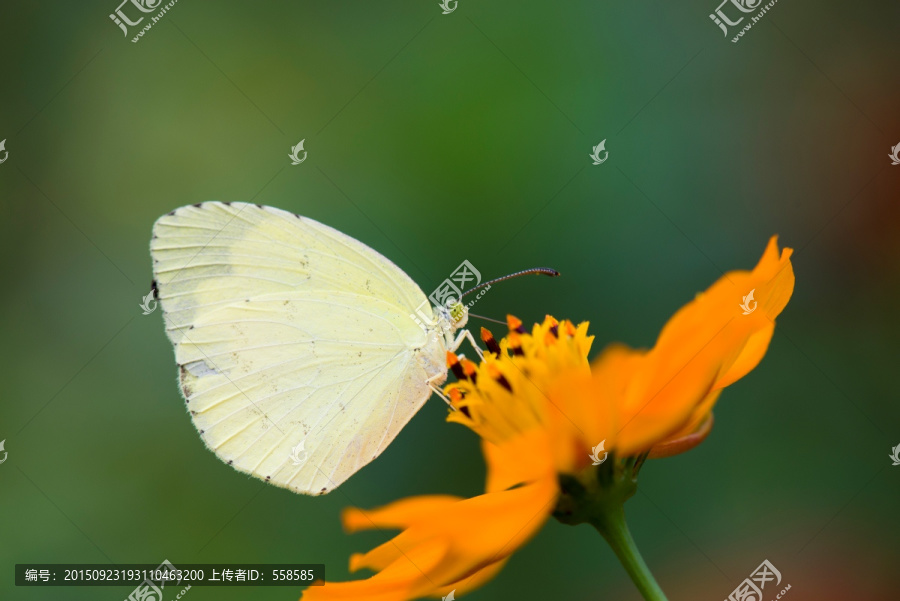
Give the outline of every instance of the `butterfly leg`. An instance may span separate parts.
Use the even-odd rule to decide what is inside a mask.
[[[457,410],[452,404],[449,398],[443,393],[441,389],[433,384],[433,380],[434,381],[440,378],[446,374],[439,373],[427,379],[426,382],[430,389],[441,398],[443,399],[445,403],[449,406],[451,410],[455,411]]]
[[[463,329],[458,335],[450,347],[451,352],[455,352],[459,348],[464,340],[468,340],[478,355],[480,360],[484,359],[483,353],[476,343],[471,333],[468,329]]]

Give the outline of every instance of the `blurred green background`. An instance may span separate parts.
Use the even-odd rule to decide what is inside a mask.
[[[384,533],[343,534],[338,513],[347,505],[370,507],[419,493],[478,494],[485,472],[474,433],[443,421],[445,406],[433,398],[382,457],[326,498],[305,498],[237,473],[204,448],[186,413],[160,314],[142,315],[138,306],[152,279],[148,245],[153,220],[180,205],[214,199],[269,204],[328,223],[384,253],[429,291],[467,258],[488,278],[540,264],[561,270],[558,280],[524,278],[493,287],[476,311],[499,319],[511,312],[528,321],[550,314],[591,323],[596,352],[612,340],[649,347],[670,314],[727,270],[753,267],[772,233],[795,250],[796,287],[763,364],[721,396],[711,437],[691,453],[647,464],[627,509],[632,532],[670,600],[723,599],[765,558],[793,585],[786,599],[900,599],[900,471],[887,456],[900,439],[897,381],[900,276],[900,171],[886,155],[900,140],[900,6],[895,2],[781,1],[735,45],[708,19],[718,0],[551,3],[460,0],[455,12],[443,16],[437,2],[212,2],[181,0],[135,44],[109,18],[117,0],[2,4],[0,8],[0,133],[10,157],[0,167],[0,238],[3,389],[0,428],[9,458],[0,467],[0,599],[123,600],[130,588],[25,589],[13,587],[14,563],[323,562],[330,580],[346,580],[348,556],[386,539]],[[593,530],[550,522],[495,580],[469,596],[473,599],[640,599],[614,555]],[[192,588],[188,600],[296,600],[300,588]],[[292,167],[286,154],[303,138],[309,159]],[[587,155],[604,138],[610,159],[595,167]]]

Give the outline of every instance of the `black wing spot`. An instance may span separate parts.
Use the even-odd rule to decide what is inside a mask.
[[[227,461],[228,465],[233,465],[234,461],[232,460]]]
[[[191,205],[196,208],[201,208],[201,204],[203,203],[198,203]]]
[[[182,392],[185,398],[186,403],[190,404],[190,398],[192,395],[193,391],[190,387],[186,381],[187,369],[182,365],[179,366],[180,372],[180,380]]]

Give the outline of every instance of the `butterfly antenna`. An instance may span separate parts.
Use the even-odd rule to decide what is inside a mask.
[[[461,298],[483,287],[506,280],[525,275],[534,274],[546,275],[552,277],[558,277],[560,274],[557,270],[549,268],[538,267],[517,272],[482,283],[470,289],[462,294]]]
[[[507,325],[507,322],[495,319],[480,315],[469,312],[468,314],[469,316],[496,323],[503,325]]]

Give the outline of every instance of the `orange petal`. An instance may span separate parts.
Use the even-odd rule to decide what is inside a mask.
[[[419,546],[404,556],[402,561],[394,561],[377,574],[366,579],[344,582],[327,582],[322,586],[311,586],[302,593],[301,601],[355,601],[362,599],[369,601],[405,601],[427,595],[438,588],[438,584],[428,581],[426,574],[435,569],[447,551],[445,542],[435,539]]]
[[[793,291],[794,277],[790,260],[791,248],[778,253],[777,242],[773,236],[754,271],[733,271],[726,274],[708,289],[678,311],[664,327],[653,349],[646,353],[618,348],[605,352],[594,362],[593,371],[598,378],[612,381],[621,410],[617,449],[622,454],[641,453],[672,436],[688,432],[702,422],[711,409],[718,395],[711,394],[742,377],[757,365],[765,353],[772,335],[773,321],[786,305]],[[747,299],[752,290],[754,299]]]
[[[693,409],[709,392],[718,370],[716,361],[719,356],[717,345],[703,349],[687,359],[681,354],[667,356],[651,352],[643,356],[640,367],[633,381],[626,386],[625,402],[619,405],[620,413],[615,449],[622,456],[642,453],[677,431],[689,420]],[[601,379],[608,368],[599,370],[598,375]]]
[[[595,378],[588,369],[563,372],[548,390],[547,422],[558,472],[572,474],[591,463],[588,452],[603,441],[606,449],[614,448],[617,434],[618,414],[615,406],[611,401],[614,397],[610,391],[616,387],[617,380]]]
[[[454,597],[462,595],[472,591],[480,587],[495,577],[506,564],[510,557],[504,559],[488,565],[488,566],[461,580],[445,586],[437,591],[436,590],[435,596],[445,597],[455,591]]]
[[[311,587],[304,595],[303,600],[366,598],[390,600],[409,599],[435,594],[440,590],[482,582],[497,571],[500,563],[531,538],[548,518],[555,505],[558,490],[555,475],[509,490],[491,493],[447,504],[444,500],[428,497],[421,501],[414,499],[403,501],[418,515],[402,533],[365,554],[353,557],[353,568],[368,567],[380,570],[376,575],[366,580],[346,583],[328,583],[323,587]],[[399,523],[394,512],[401,506],[395,503],[384,509],[380,517],[393,524]]]
[[[512,487],[537,480],[554,478],[556,473],[547,430],[536,428],[513,438],[499,445],[482,439],[482,449],[487,465],[487,481],[485,490],[489,493],[502,491]]]
[[[683,435],[676,435],[667,440],[657,444],[652,447],[648,456],[649,459],[654,459],[672,456],[685,452],[693,448],[702,442],[708,435],[711,430],[714,421],[713,414],[710,412],[705,415],[703,422],[695,429]]]
[[[774,332],[774,322],[769,324],[750,336],[734,361],[719,377],[715,385],[715,389],[721,389],[733,383],[746,375],[761,361],[766,352]]]
[[[368,529],[404,528],[418,520],[436,515],[447,507],[463,499],[459,497],[448,495],[427,495],[400,500],[377,509],[365,510],[350,507],[344,510],[342,514],[342,519],[345,530],[350,533]]]

